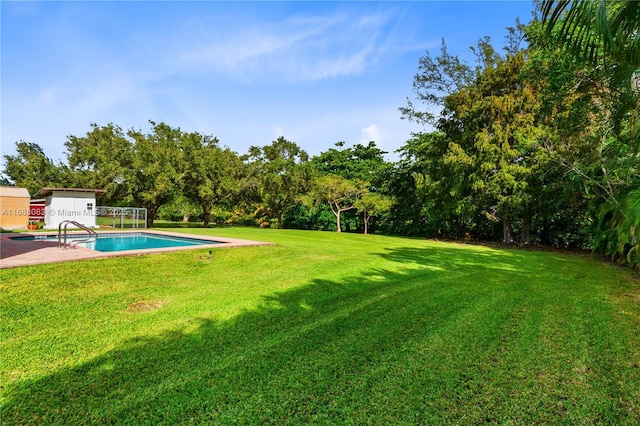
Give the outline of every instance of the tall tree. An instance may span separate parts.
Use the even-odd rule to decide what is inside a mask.
[[[387,153],[377,147],[375,141],[370,141],[367,145],[359,144],[355,144],[349,148],[344,148],[345,142],[339,142],[335,144],[335,148],[331,148],[312,158],[312,162],[317,171],[326,174],[333,174],[341,176],[347,179],[358,179],[370,182],[375,186],[377,186],[378,181],[384,173],[390,166],[383,156]]]
[[[556,102],[548,102],[547,116],[560,115],[555,113],[562,111],[576,124],[559,130],[551,145],[554,156],[582,185],[586,193],[590,194],[593,213],[595,248],[623,263],[640,264],[628,254],[637,252],[638,231],[635,225],[635,189],[640,187],[640,96],[629,83],[633,70],[640,66],[640,8],[638,2],[586,0],[569,2],[543,2],[545,31],[536,32],[536,27],[531,28],[532,41],[543,47],[549,67],[556,70],[563,66],[570,71],[559,75],[568,83],[563,87],[555,83],[555,95],[548,97]],[[558,46],[561,53],[569,52],[570,63],[558,60]],[[556,83],[557,74],[549,82]]]
[[[151,132],[147,134],[132,129],[127,133],[134,141],[134,154],[132,170],[132,177],[129,187],[131,197],[136,204],[147,209],[147,227],[152,227],[159,207],[168,202],[179,192],[179,184],[184,176],[182,167],[183,155],[179,148],[181,136],[181,129],[175,129],[164,123],[157,123],[150,121],[152,127]]]
[[[478,233],[478,208],[475,204],[466,176],[468,164],[463,162],[447,161],[451,140],[443,132],[419,133],[406,142],[399,151],[401,160],[397,164],[390,184],[391,192],[397,201],[392,208],[393,225],[392,231],[409,235],[427,235],[440,238],[462,237],[466,232]]]
[[[128,186],[133,160],[133,144],[125,135],[120,127],[111,123],[101,127],[92,122],[91,126],[92,130],[82,137],[70,135],[65,145],[67,152],[67,161],[71,174],[72,186],[103,189],[107,191],[102,200],[106,205],[121,205],[129,199]]]
[[[308,154],[292,141],[288,141],[284,137],[280,137],[269,145],[261,147],[251,147],[249,153],[249,159],[255,180],[260,203],[260,209],[267,217],[276,219],[278,228],[282,228],[285,213],[298,199],[310,189],[312,178],[312,169],[308,161]]]
[[[357,210],[363,214],[364,233],[365,235],[369,233],[369,227],[371,219],[384,213],[388,212],[392,204],[392,199],[379,193],[371,192],[365,192],[356,201],[354,205]]]
[[[385,152],[377,147],[375,141],[371,141],[366,145],[358,143],[349,148],[345,148],[345,142],[336,142],[335,147],[321,153],[311,159],[316,170],[323,174],[333,174],[349,180],[357,180],[369,183],[367,191],[382,194],[385,190],[387,176],[390,172],[392,167],[384,158]],[[341,216],[341,221],[347,229],[354,228],[368,228],[368,223],[360,221],[355,209],[350,209],[343,212]]]
[[[211,219],[211,213],[215,207],[229,207],[239,189],[243,176],[243,169],[244,165],[236,153],[227,148],[218,147],[218,139],[210,136],[204,136],[195,132],[181,134],[180,141],[181,161],[178,166],[183,177],[180,183],[183,193],[191,200],[201,207],[204,227],[208,227]]]
[[[39,190],[45,187],[65,186],[67,181],[67,172],[64,166],[60,164],[56,164],[50,159],[45,154],[41,147],[37,144],[20,140],[16,144],[17,155],[4,155],[5,165],[3,173],[11,182],[17,186],[26,188],[32,196]]]
[[[521,72],[526,62],[526,52],[522,51],[502,57],[495,51],[488,38],[482,38],[473,50],[477,57],[477,67],[472,77],[469,67],[464,66],[447,52],[444,43],[440,55],[434,60],[427,55],[421,63],[422,73],[414,78],[414,87],[422,100],[430,107],[442,101],[442,109],[435,126],[444,135],[446,150],[439,136],[430,140],[438,144],[436,149],[427,149],[428,154],[439,153],[440,158],[431,158],[427,172],[432,188],[445,187],[452,199],[445,195],[441,200],[449,204],[448,211],[455,205],[464,205],[466,199],[488,219],[503,222],[503,242],[510,243],[514,240],[512,226],[515,217],[519,218],[525,230],[521,234],[525,242],[529,242],[533,199],[530,189],[532,172],[540,169],[540,130],[535,122],[535,107],[537,100],[534,88],[521,78]],[[424,117],[424,113],[409,107],[402,110],[406,118]],[[461,83],[455,85],[445,84],[450,81]]]
[[[329,206],[336,219],[337,228],[337,232],[342,232],[341,220],[341,216],[343,212],[355,209],[358,201],[368,190],[368,183],[357,179],[349,180],[337,175],[330,174],[321,176],[316,179],[315,185],[313,191],[313,196],[317,201],[326,202]]]
[[[422,124],[433,124],[439,119],[439,110],[443,107],[445,97],[459,91],[470,84],[473,79],[473,70],[456,56],[449,53],[444,39],[442,39],[440,54],[433,59],[427,50],[424,56],[420,58],[418,72],[413,79],[413,89],[416,100],[422,105],[415,105],[411,99],[407,98],[405,107],[399,108],[403,118]]]

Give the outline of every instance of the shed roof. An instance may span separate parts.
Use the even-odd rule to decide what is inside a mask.
[[[47,196],[51,194],[55,191],[73,192],[86,193],[90,193],[99,194],[106,193],[106,190],[102,189],[98,189],[76,188],[43,188],[37,192],[34,196],[37,197],[43,197]]]
[[[30,198],[29,192],[26,188],[14,187],[4,186],[0,186],[0,196],[5,197],[15,197]]]

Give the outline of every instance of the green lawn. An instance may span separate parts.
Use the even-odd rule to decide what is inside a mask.
[[[507,424],[640,424],[640,281],[630,271],[609,266],[587,256],[518,250],[505,250],[412,239],[317,232],[222,228],[181,230],[187,232],[276,242],[273,246],[213,250],[212,257],[204,250],[1,270],[1,424],[15,424],[293,424],[475,424],[484,422]]]
[[[110,216],[96,216],[96,224],[99,226],[105,226],[117,228],[131,228],[135,227],[144,228],[146,225],[145,220],[141,219],[134,220],[133,218],[127,217],[123,219],[117,216],[115,218]]]

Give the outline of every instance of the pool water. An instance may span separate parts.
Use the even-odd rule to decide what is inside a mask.
[[[185,238],[181,237],[165,236],[149,234],[135,234],[133,235],[99,235],[96,241],[89,243],[83,243],[82,246],[98,251],[103,252],[163,248],[167,248],[213,244],[213,241]]]
[[[121,251],[166,248],[217,244],[218,242],[193,238],[189,238],[145,233],[126,233],[122,234],[98,234],[97,240],[93,242],[77,244],[78,246],[87,248],[102,252],[112,252]],[[30,236],[26,237],[17,237],[16,240],[36,240],[57,241],[57,236]],[[86,234],[82,235],[75,234],[67,236],[67,244],[81,238],[88,238]]]

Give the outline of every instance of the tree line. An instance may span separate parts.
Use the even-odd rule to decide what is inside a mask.
[[[311,158],[294,142],[281,137],[268,145],[252,147],[241,155],[220,144],[217,138],[151,121],[148,132],[93,123],[85,136],[69,136],[65,144],[67,162],[53,163],[36,143],[17,141],[17,155],[5,155],[4,179],[34,192],[44,186],[69,186],[107,189],[100,203],[108,205],[133,205],[147,208],[149,227],[157,218],[203,221],[204,225],[225,223],[356,232],[380,232],[402,235],[543,244],[564,247],[590,247],[619,261],[638,267],[640,256],[640,173],[638,45],[637,30],[640,10],[635,2],[607,2],[604,10],[596,1],[569,2],[542,2],[532,22],[507,28],[503,51],[496,50],[488,37],[481,38],[471,49],[477,62],[470,66],[448,50],[444,39],[437,56],[428,52],[421,58],[413,81],[414,95],[400,110],[401,117],[424,124],[425,131],[413,135],[398,151],[399,161],[389,163],[374,141],[347,147],[343,141]]]
[[[147,209],[147,226],[152,227],[157,218],[201,221],[206,228],[212,223],[240,223],[281,228],[288,226],[311,229],[367,231],[371,221],[387,210],[391,203],[390,198],[375,189],[374,184],[379,172],[388,166],[381,151],[372,140],[368,145],[357,144],[350,148],[344,148],[344,142],[312,159],[296,143],[280,137],[267,146],[252,146],[247,154],[241,155],[221,145],[217,138],[151,121],[148,133],[133,129],[126,131],[112,123],[103,126],[93,123],[85,136],[69,136],[65,143],[66,162],[53,162],[36,143],[16,141],[16,155],[5,155],[5,182],[25,187],[33,194],[43,187],[78,187],[104,189],[107,193],[97,195],[101,205],[143,207]],[[334,220],[326,220],[329,213]]]

